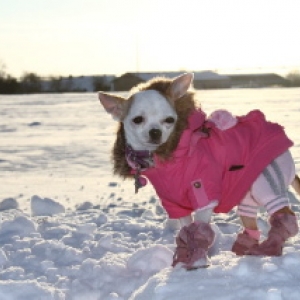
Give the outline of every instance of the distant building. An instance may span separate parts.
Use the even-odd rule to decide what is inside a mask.
[[[133,87],[140,83],[145,82],[155,77],[163,77],[172,78],[176,77],[180,75],[185,72],[166,72],[144,73],[126,73],[118,77],[113,80],[113,91],[128,91]],[[203,89],[226,88],[230,88],[230,78],[225,75],[220,75],[214,72],[210,71],[204,71],[202,72],[194,72],[194,87],[197,89]]]
[[[272,73],[265,73],[263,74],[234,74],[226,75],[230,78],[231,82],[231,87],[236,88],[257,88],[261,87],[280,86],[287,86],[288,82],[288,80],[276,74]]]
[[[231,80],[229,76],[225,75],[221,75],[211,71],[204,71],[202,72],[195,72],[194,75],[194,88],[197,89],[215,89],[230,88],[231,86]]]
[[[117,77],[113,75],[78,76],[56,77],[43,78],[41,81],[41,86],[42,92],[52,92],[56,93],[65,92],[83,92],[106,91],[128,91],[135,86],[139,84],[147,81],[155,77],[161,77],[174,78],[184,73],[184,71],[178,72],[161,72],[133,73],[129,72]],[[271,73],[263,74],[234,74],[222,75],[212,71],[203,71],[199,72],[194,72],[194,79],[193,84],[195,89],[213,89],[236,88],[252,88],[276,86],[289,86],[289,81],[286,79],[276,74]]]
[[[112,75],[100,75],[96,76],[80,76],[72,77],[74,76],[62,77],[55,77],[43,78],[42,83],[42,91],[45,92],[93,92],[99,90],[104,90],[108,91],[112,90],[112,86],[111,86],[113,79],[116,77]]]
[[[115,91],[127,91],[138,84],[143,82],[146,80],[143,80],[140,76],[140,74],[134,73],[126,73],[116,78],[115,78],[112,83],[112,89]]]

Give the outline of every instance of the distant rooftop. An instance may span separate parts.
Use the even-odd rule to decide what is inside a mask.
[[[140,72],[142,73],[136,72],[130,72],[127,74],[131,74],[143,80],[143,81],[147,81],[157,76],[171,78],[172,78],[179,76],[188,71],[179,71],[177,72],[150,72],[146,73]],[[197,80],[214,80],[227,79],[230,78],[226,75],[221,75],[216,73],[212,71],[207,71],[195,72],[191,71],[194,75],[194,79]],[[121,78],[124,74],[120,76]]]

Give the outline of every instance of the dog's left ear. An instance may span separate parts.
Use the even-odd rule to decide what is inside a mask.
[[[101,103],[106,111],[110,114],[111,114],[114,119],[120,122],[122,118],[124,113],[126,101],[126,99],[121,97],[106,93],[100,92],[98,92],[98,96]]]
[[[174,101],[180,98],[185,95],[191,85],[193,81],[194,76],[193,73],[184,73],[184,74],[177,77],[173,79],[171,85],[169,89],[169,94],[170,92],[171,97]]]

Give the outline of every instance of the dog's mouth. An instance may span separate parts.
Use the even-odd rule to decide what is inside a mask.
[[[162,143],[161,139],[160,141],[156,140],[150,140],[152,139],[148,140],[145,144],[144,142],[144,148],[150,151],[154,151],[159,147],[160,147]]]
[[[162,144],[161,140],[157,141],[158,140],[149,140],[147,143],[148,145],[153,147],[156,148]]]
[[[154,150],[160,146],[162,144],[159,142],[149,142],[149,143],[154,149]]]
[[[162,143],[162,140],[160,139],[152,139],[150,138],[148,142],[151,144],[153,144],[158,145]]]

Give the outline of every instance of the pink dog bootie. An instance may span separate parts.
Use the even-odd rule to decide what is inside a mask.
[[[174,268],[177,264],[181,263],[186,270],[191,270],[199,268],[206,267],[209,265],[207,254],[208,249],[212,244],[214,240],[215,234],[211,227],[208,223],[200,222],[194,222],[188,226],[184,226],[180,231],[176,238],[176,242],[177,246],[174,254],[172,267],[173,266]]]
[[[246,255],[249,250],[254,247],[258,246],[259,235],[259,231],[253,230],[254,231],[256,236],[255,237],[253,233],[252,236],[249,234],[249,230],[245,229],[243,232],[238,234],[235,242],[232,247],[232,252],[239,256]]]
[[[297,219],[295,215],[282,213],[278,213],[271,216],[270,221],[271,228],[269,232],[266,240],[259,245],[250,249],[247,253],[249,255],[255,255],[276,256],[281,256],[284,243],[287,239],[296,235],[299,230],[297,222]]]

